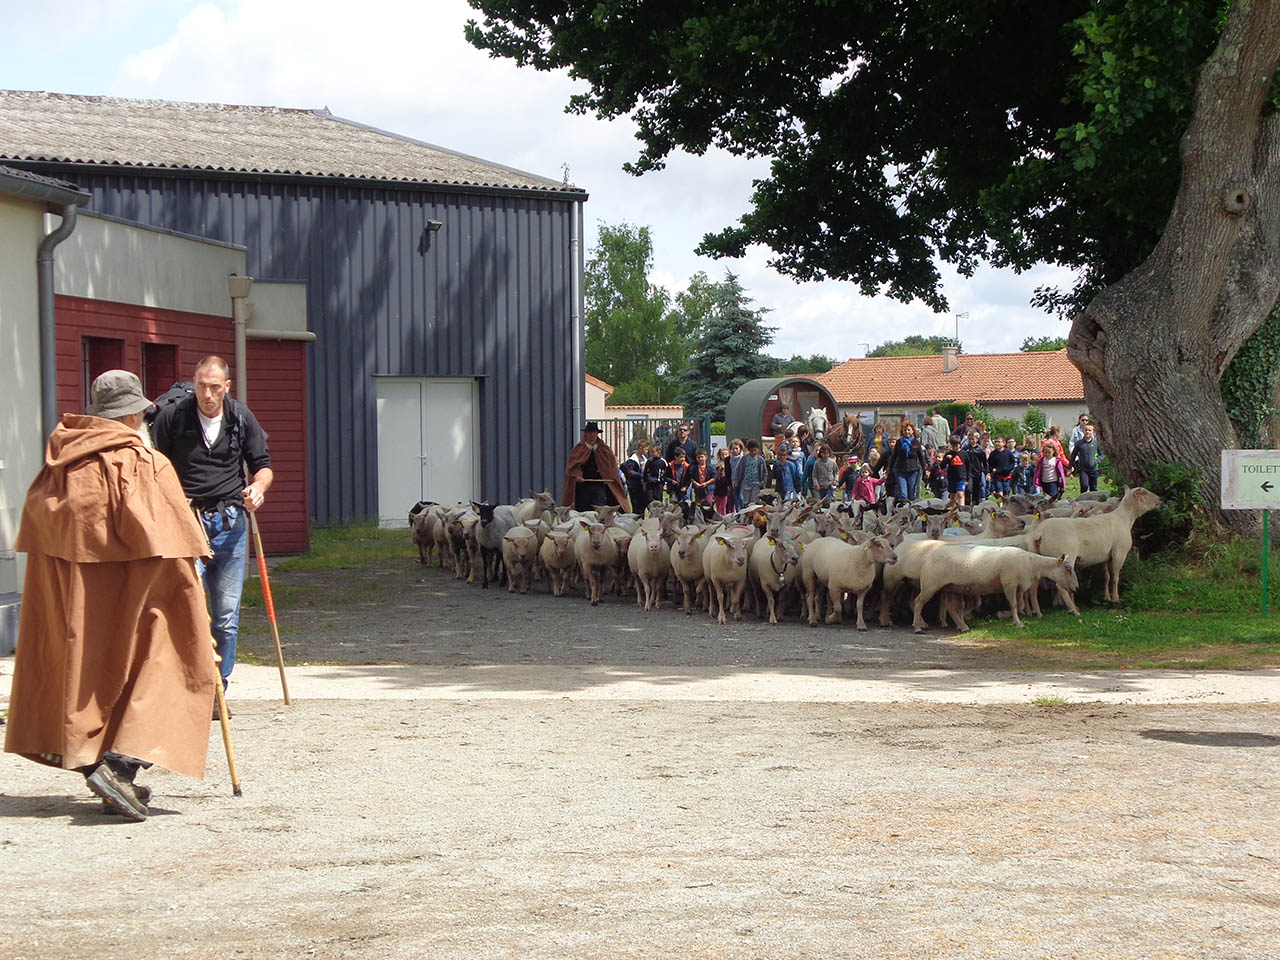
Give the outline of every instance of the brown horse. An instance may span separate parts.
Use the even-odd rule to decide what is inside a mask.
[[[834,452],[852,452],[860,454],[865,444],[858,418],[852,414],[847,414],[840,423],[832,426],[829,431],[826,439]]]

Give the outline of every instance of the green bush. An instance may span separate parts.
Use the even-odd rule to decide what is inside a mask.
[[[1020,443],[1023,435],[1020,422],[1012,418],[995,418],[987,421],[988,431],[992,436],[1008,437],[1013,436],[1017,437]]]
[[[1202,514],[1199,490],[1202,472],[1181,462],[1152,461],[1146,463],[1144,469],[1147,479],[1144,486],[1162,498],[1162,507],[1141,517],[1135,525],[1133,534],[1135,541],[1140,544],[1144,553],[1149,554],[1180,550],[1186,543],[1192,531],[1196,517]],[[1109,459],[1104,457],[1100,462],[1100,478],[1117,495],[1129,485]]]
[[[1022,433],[1035,434],[1042,434],[1046,431],[1047,419],[1045,412],[1038,407],[1028,406],[1022,422]]]
[[[725,422],[721,421],[712,421],[710,424],[710,433],[715,436],[723,436],[726,432]]]

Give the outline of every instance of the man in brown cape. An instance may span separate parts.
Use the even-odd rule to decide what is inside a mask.
[[[625,510],[629,509],[629,502],[619,474],[619,466],[614,452],[601,440],[598,423],[593,421],[585,423],[582,440],[571,449],[565,468],[565,482],[561,500],[562,505],[585,511],[601,506],[616,504]]]
[[[207,541],[187,504],[172,464],[147,444],[141,415],[150,405],[135,374],[115,369],[94,380],[89,416],[65,415],[49,439],[45,464],[28,491],[15,549],[29,553],[4,751],[84,774],[91,791],[102,798],[108,810],[136,821],[146,819],[150,789],[132,782],[139,768],[154,764],[195,778],[203,777],[209,732],[209,713],[217,675],[205,599],[193,558],[208,555]]]

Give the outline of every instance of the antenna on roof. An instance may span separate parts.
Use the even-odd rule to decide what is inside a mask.
[[[870,344],[867,342],[862,342],[858,344],[864,348],[864,359],[868,356],[870,348]]]
[[[567,187],[570,185],[569,172],[570,168],[568,163],[562,163],[563,185]]]
[[[960,346],[959,329],[959,321],[961,318],[968,319],[970,314],[967,312],[953,314],[956,322],[956,334],[954,342],[955,345],[958,349]]]

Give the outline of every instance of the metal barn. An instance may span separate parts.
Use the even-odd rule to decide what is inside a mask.
[[[0,160],[75,183],[91,195],[90,209],[105,215],[245,246],[247,273],[256,279],[306,282],[308,329],[318,337],[309,355],[307,419],[311,505],[320,523],[378,515],[386,522],[402,518],[416,499],[450,500],[473,497],[509,502],[535,489],[558,489],[565,459],[583,421],[581,242],[583,190],[334,117],[322,111],[130,100],[11,91],[0,92]]]

